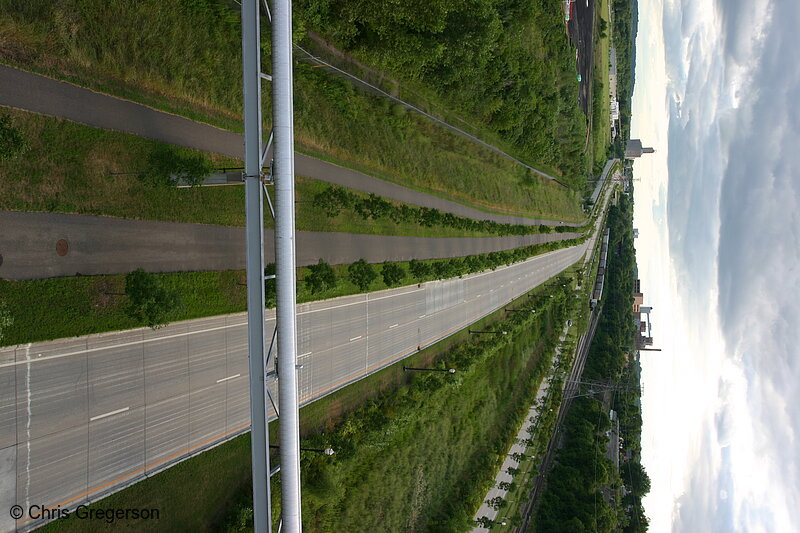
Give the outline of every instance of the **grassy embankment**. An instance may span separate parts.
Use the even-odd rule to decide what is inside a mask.
[[[582,153],[585,125],[577,103],[577,88],[574,82],[574,52],[563,32],[563,19],[558,10],[539,2],[482,2],[478,5],[441,0],[433,0],[424,4],[404,4],[387,15],[378,0],[368,0],[357,5],[343,0],[334,0],[323,3],[304,0],[296,3],[297,16],[304,24],[362,63],[388,73],[403,85],[399,92],[413,92],[415,97],[445,105],[475,127],[488,130],[502,139],[510,152],[538,167],[550,170],[576,189],[581,189],[585,173]]]
[[[624,154],[624,142],[630,137],[631,102],[635,77],[635,43],[637,28],[637,13],[632,9],[635,3],[628,0],[612,0],[612,13],[613,23],[612,36],[617,56],[617,88],[620,113],[621,131],[617,138],[615,146],[619,158]]]
[[[539,403],[535,403],[536,414],[521,422],[528,425],[528,430],[532,437],[524,443],[525,449],[516,472],[512,472],[512,485],[509,489],[498,510],[501,517],[507,517],[506,526],[501,525],[504,520],[495,520],[492,525],[492,531],[514,531],[522,522],[522,511],[526,506],[543,457],[553,431],[562,395],[563,380],[571,367],[574,358],[579,332],[585,331],[588,323],[588,310],[585,305],[590,290],[580,281],[581,288],[572,305],[569,315],[573,322],[564,339],[559,345],[560,353],[558,369],[553,368],[546,379],[551,381],[548,391]],[[581,267],[575,265],[550,282],[555,285],[567,282],[570,289],[575,289],[577,278],[582,276]]]
[[[566,301],[573,296],[562,290],[538,288],[511,305],[528,306],[534,298],[541,306],[537,315],[497,312],[476,323],[478,328],[510,331],[503,339],[471,336],[464,330],[407,359],[301,409],[301,423],[304,446],[330,445],[338,452],[333,457],[302,455],[305,530],[312,531],[404,531],[425,530],[460,531],[466,529],[530,404],[531,397],[551,357],[556,338],[565,320]],[[94,508],[126,507],[161,509],[159,522],[126,522],[131,530],[185,531],[250,531],[250,436],[244,435],[93,504]],[[112,525],[76,520],[63,520],[43,528],[47,531],[111,531]],[[419,374],[403,373],[401,365],[440,366],[444,363],[458,369],[457,375]],[[272,427],[271,436],[277,438],[277,428]]]
[[[500,516],[507,517],[506,526],[502,525],[503,520],[493,521],[492,531],[514,531],[522,522],[522,511],[528,503],[534,480],[541,467],[541,461],[547,449],[562,400],[563,383],[571,368],[577,346],[579,332],[586,331],[590,314],[586,304],[594,287],[599,257],[600,238],[598,239],[588,268],[584,269],[583,264],[575,265],[562,274],[575,278],[574,286],[580,287],[572,315],[573,325],[561,346],[560,366],[553,370],[549,379],[551,383],[547,393],[537,406],[536,414],[523,423],[530,423],[529,430],[533,438],[525,443],[524,459],[519,463],[518,472],[514,474],[513,486],[500,504]],[[557,278],[551,283],[560,283]]]
[[[144,183],[131,174],[113,175],[119,172],[128,172],[146,169],[152,156],[163,149],[180,156],[201,154],[195,151],[167,145],[125,133],[106,131],[72,122],[12,109],[0,107],[0,114],[10,114],[14,128],[20,132],[29,145],[25,153],[10,160],[0,161],[0,209],[58,212],[103,215],[140,219],[240,226],[245,224],[243,186],[225,186],[186,188],[154,187]],[[332,217],[327,216],[313,204],[314,197],[327,189],[328,184],[299,176],[296,189],[297,207],[297,229],[303,231],[328,231],[385,235],[405,235],[427,237],[477,237],[513,233],[511,226],[505,225],[483,230],[461,229],[438,224],[428,226],[408,221],[394,222],[389,216],[365,219],[351,211]],[[241,163],[236,159],[209,154],[210,162],[216,167],[238,167]],[[265,227],[272,227],[273,219],[267,214],[265,218]],[[537,233],[541,228],[532,225],[525,233]],[[361,199],[366,198],[365,194],[355,191],[349,192]],[[401,206],[400,202],[390,202],[395,206]]]
[[[0,57],[2,61],[235,130],[240,130],[241,103],[239,15],[220,0],[122,1],[111,7],[101,0],[76,0],[36,6],[20,0],[0,0]],[[582,219],[577,194],[552,183],[527,175],[523,168],[385,100],[353,89],[351,85],[301,63],[295,69],[296,136],[299,148],[398,183],[488,210],[576,221]],[[269,106],[265,107],[265,122],[269,122]],[[268,37],[268,26],[261,33]]]

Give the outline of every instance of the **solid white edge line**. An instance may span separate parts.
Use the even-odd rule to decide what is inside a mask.
[[[220,383],[233,379],[237,378],[241,376],[241,374],[237,374],[232,376],[231,376],[217,380],[216,383]]]
[[[105,418],[117,414],[128,411],[131,408],[129,407],[130,406],[119,409],[93,417],[92,416],[89,420],[90,422]]]

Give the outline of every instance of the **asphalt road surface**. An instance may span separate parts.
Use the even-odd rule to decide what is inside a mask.
[[[243,152],[242,135],[136,103],[93,91],[76,85],[6,66],[0,64],[0,104],[51,116],[59,117],[104,129],[126,132],[152,139],[213,153],[217,153],[241,159]],[[487,213],[461,204],[375,178],[359,172],[295,152],[295,170],[296,174],[378,195],[405,203],[431,208],[478,220],[491,220],[503,223],[534,225],[543,224],[559,226],[559,222]]]
[[[0,211],[0,278],[22,280],[65,276],[127,273],[138,268],[153,272],[224,270],[240,270],[245,268],[244,228],[209,225],[135,220],[85,215]],[[529,245],[578,237],[573,233],[558,233],[500,237],[456,238],[434,238],[353,234],[326,232],[297,232],[297,263],[301,266],[316,263],[321,257],[331,264],[348,264],[361,258],[374,262],[454,257],[511,249]],[[265,262],[274,262],[274,235],[272,230],[265,230]],[[67,241],[66,255],[58,255],[56,245],[60,241]]]
[[[140,329],[0,349],[0,494],[0,510],[15,504],[71,507],[98,498],[248,429],[249,417],[246,316],[239,314],[176,323],[160,330]],[[298,309],[298,342],[300,397],[306,404],[424,348],[500,307],[578,261],[587,248],[587,244],[551,252],[514,265],[456,279],[300,305]],[[12,531],[15,525],[5,512],[0,514],[0,531]],[[274,325],[274,312],[266,317],[269,331]],[[31,521],[17,523],[19,527],[30,527]]]

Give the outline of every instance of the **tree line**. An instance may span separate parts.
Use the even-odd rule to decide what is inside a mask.
[[[584,241],[585,236],[574,239],[538,244],[509,250],[445,259],[419,260],[413,259],[406,263],[387,261],[380,264],[371,264],[362,258],[348,265],[344,271],[338,274],[336,269],[321,258],[316,263],[305,268],[305,274],[299,281],[304,284],[312,295],[319,296],[337,289],[342,281],[349,281],[361,292],[383,288],[374,284],[379,281],[389,288],[404,284],[448,279],[516,263],[545,252],[576,245]],[[265,298],[267,307],[274,307],[276,299],[275,279],[267,279],[265,283]],[[272,263],[265,266],[265,275],[275,274],[275,267]]]
[[[621,133],[618,137],[617,149],[619,158],[624,152],[623,141],[629,138],[631,113],[631,101],[634,83],[635,67],[635,43],[637,27],[638,7],[635,0],[613,0],[613,44],[616,49],[617,65],[617,92],[620,111]]]

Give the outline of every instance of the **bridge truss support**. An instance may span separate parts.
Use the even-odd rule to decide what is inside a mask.
[[[296,312],[293,103],[291,0],[274,0],[272,14],[265,0],[242,0],[243,93],[244,97],[244,169],[246,216],[248,314],[248,346],[250,382],[254,520],[255,533],[269,533],[272,527],[270,485],[271,474],[281,471],[281,519],[278,530],[297,533],[301,530],[300,489],[299,410],[296,361]],[[266,185],[275,183],[275,207],[269,202],[270,211],[275,218],[276,292],[276,331],[272,334],[273,342],[277,336],[277,362],[279,385],[279,402],[280,450],[280,468],[270,469],[266,399],[272,397],[267,388],[266,371],[274,341],[265,357],[264,285],[265,281],[263,234],[263,192],[269,201]],[[272,23],[272,76],[261,72],[260,41],[261,5]],[[273,131],[267,143],[262,143],[261,80],[273,82]],[[272,143],[275,151],[271,174],[262,171]]]

